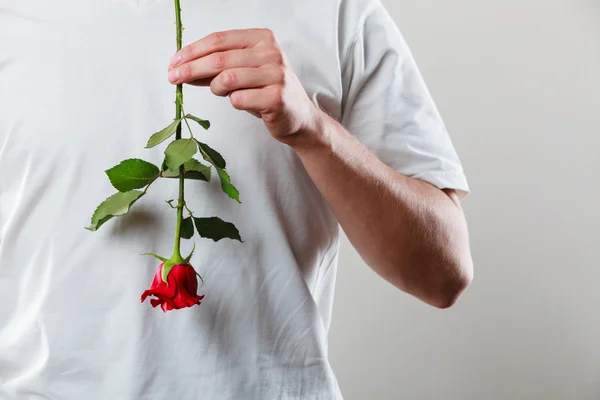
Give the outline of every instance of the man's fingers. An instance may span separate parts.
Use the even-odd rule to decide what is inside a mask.
[[[213,78],[206,78],[195,80],[187,83],[190,85],[197,86],[210,86],[215,77],[211,77]]]
[[[238,49],[214,53],[204,57],[184,63],[177,67],[170,68],[168,78],[172,84],[189,83],[201,79],[214,77],[226,69],[248,67],[259,67],[266,64],[278,61],[279,57],[276,51],[266,47],[264,48],[242,49]]]
[[[247,110],[245,111],[252,115],[256,117],[257,118],[262,119],[262,118],[261,114],[255,111],[251,110]]]
[[[210,86],[212,93],[218,96],[226,96],[231,92],[242,89],[258,88],[274,84],[283,84],[284,80],[284,71],[281,69],[269,65],[257,68],[237,68],[225,70],[212,80]]]
[[[185,63],[208,55],[213,53],[236,49],[240,49],[252,47],[263,41],[268,42],[274,39],[274,35],[269,29],[244,29],[215,32],[195,42],[184,47],[173,56],[170,63],[174,67]]]
[[[254,111],[254,112],[263,113],[270,112],[281,109],[284,101],[283,96],[283,87],[280,85],[273,85],[261,88],[237,90],[229,94],[230,101],[233,107],[239,110]]]

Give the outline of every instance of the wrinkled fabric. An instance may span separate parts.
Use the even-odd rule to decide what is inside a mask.
[[[231,106],[228,98],[215,97],[208,88],[184,86],[185,111],[212,122],[210,130],[196,129],[195,136],[223,154],[234,185],[240,190],[241,205],[230,199],[220,189],[218,180],[186,182],[186,203],[198,218],[217,216],[236,225],[244,241],[193,239],[197,247],[191,262],[204,278],[202,305],[163,314],[139,300],[153,278],[157,264],[140,253],[168,254],[172,248],[176,214],[164,201],[177,197],[177,180],[159,179],[126,216],[115,218],[93,233],[84,229],[97,205],[115,191],[103,171],[125,159],[137,157],[159,165],[164,158],[164,145],[144,150],[149,136],[167,126],[174,117],[175,88],[167,82],[168,61],[175,51],[173,3],[166,0],[0,0],[0,178],[0,399],[118,400],[342,399],[327,353],[327,334],[330,325],[338,258],[339,224],[292,149],[272,139],[262,121]],[[373,0],[249,0],[183,1],[184,45],[219,30],[261,27],[273,30],[311,100],[343,125],[387,164],[403,174],[466,194],[468,187],[457,154],[400,33],[381,4]],[[184,241],[182,252],[193,248],[192,241]]]

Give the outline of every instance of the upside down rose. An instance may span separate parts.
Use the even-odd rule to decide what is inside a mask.
[[[178,264],[173,267],[168,275],[168,283],[165,283],[162,277],[163,262],[158,267],[151,286],[148,290],[144,291],[141,297],[141,303],[149,296],[156,296],[149,301],[153,307],[160,305],[164,312],[175,309],[179,309],[199,305],[204,297],[197,294],[198,284],[195,270],[190,264]]]

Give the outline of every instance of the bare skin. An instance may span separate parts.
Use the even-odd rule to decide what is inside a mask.
[[[382,277],[398,288],[435,307],[446,308],[452,306],[472,281],[473,267],[469,246],[468,229],[458,196],[454,190],[441,190],[425,182],[410,178],[391,169],[368,150],[336,121],[320,110],[310,100],[271,31],[267,29],[244,29],[213,33],[183,48],[171,58],[168,79],[173,84],[207,85],[216,96],[228,96],[233,107],[250,113],[263,121],[273,138],[295,149],[306,170],[332,209],[349,239],[367,264]]]

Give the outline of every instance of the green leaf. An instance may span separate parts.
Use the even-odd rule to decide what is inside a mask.
[[[198,180],[204,181],[208,182],[206,175],[199,172],[194,171],[190,171],[185,173],[185,179]]]
[[[187,119],[190,119],[197,122],[199,124],[205,129],[208,130],[210,127],[210,123],[208,120],[204,120],[194,116],[190,114],[188,114],[184,117]]]
[[[201,180],[210,181],[211,175],[211,170],[210,166],[207,166],[201,163],[197,159],[192,158],[184,163],[184,168],[186,172],[185,177],[189,179],[198,179],[196,178],[192,178],[188,176],[190,172],[195,172],[205,177]]]
[[[168,260],[165,258],[160,256],[153,253],[144,253],[140,255],[145,255],[154,257],[163,262],[165,262]]]
[[[183,219],[180,233],[180,237],[184,239],[191,239],[194,233],[194,227],[193,222],[191,217],[186,217],[188,218]]]
[[[144,195],[143,191],[134,190],[126,192],[119,192],[109,197],[98,206],[92,217],[90,226],[85,229],[95,231],[102,225],[113,217],[127,214],[130,208],[138,199]]]
[[[240,241],[242,241],[238,230],[234,224],[224,221],[217,217],[203,218],[194,218],[194,222],[199,235],[205,238],[211,239],[216,242],[224,238],[234,239]]]
[[[230,181],[230,177],[226,171],[218,167],[215,167],[221,181],[221,187],[224,193],[225,193],[231,198],[235,200],[239,203],[242,203],[239,199],[239,191],[232,185]]]
[[[222,168],[226,168],[226,163],[221,154],[216,151],[206,144],[196,140],[198,147],[201,152],[204,159],[212,164],[216,167]]]
[[[211,175],[211,168],[207,166],[192,158],[183,164],[185,171],[184,175],[185,179],[202,180],[207,182],[210,181]],[[179,178],[179,169],[173,170],[167,168],[163,171],[162,176],[166,178]]]
[[[183,164],[187,161],[191,159],[197,151],[196,145],[192,139],[179,139],[170,143],[165,152],[165,163],[170,170],[176,170]]]
[[[146,148],[151,148],[161,143],[173,135],[176,131],[181,122],[181,119],[177,119],[168,126],[162,130],[153,134],[149,139]]]
[[[230,177],[225,170],[226,163],[222,156],[215,150],[209,146],[202,142],[196,141],[204,159],[212,164],[216,169],[218,174],[221,181],[221,187],[224,192],[231,198],[239,202],[239,192],[231,183]]]
[[[153,164],[140,159],[128,159],[105,171],[114,187],[121,192],[131,191],[130,190],[143,188],[157,178],[160,172],[159,168]]]
[[[179,169],[173,170],[171,170],[167,168],[162,172],[162,176],[166,178],[178,178],[179,176]]]
[[[187,171],[183,174],[185,179],[196,180],[200,180],[208,182],[210,178],[210,168],[206,166],[207,172],[203,173],[195,171]],[[179,177],[179,171],[174,171],[168,170],[163,173],[163,177],[167,178],[174,179]]]

